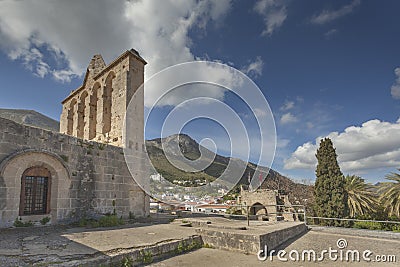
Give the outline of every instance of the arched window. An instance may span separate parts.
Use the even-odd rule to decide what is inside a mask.
[[[70,104],[70,106],[68,110],[67,117],[67,133],[68,135],[72,135],[73,133],[74,123],[73,118],[75,111],[75,107],[76,103],[77,103],[75,99],[73,99]]]
[[[85,91],[81,94],[80,99],[80,100],[78,104],[78,111],[77,133],[77,137],[82,138],[84,137],[85,121],[85,112],[87,104],[86,101],[87,101],[88,93]]]
[[[107,76],[103,93],[103,126],[102,133],[105,134],[111,131],[111,127],[112,107],[112,102],[113,82],[114,77],[115,79],[115,74],[112,72]]]
[[[92,92],[90,96],[90,100],[89,104],[90,108],[89,119],[89,140],[94,139],[96,136],[97,116],[97,108],[98,96],[98,92],[100,88],[100,84],[98,83],[96,83],[93,87]]]
[[[19,215],[29,215],[46,214],[50,212],[50,201],[51,175],[49,171],[45,168],[41,167],[32,167],[24,171],[22,176],[21,183],[21,190]]]

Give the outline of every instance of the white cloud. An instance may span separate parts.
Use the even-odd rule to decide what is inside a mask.
[[[396,167],[400,166],[400,131],[400,119],[395,123],[384,122],[379,120],[371,120],[364,123],[360,126],[350,126],[340,133],[336,132],[331,132],[328,136],[332,141],[335,146],[341,168],[345,172],[357,172],[368,169],[391,167]],[[285,160],[285,169],[314,169],[317,163],[315,156],[321,137],[318,137],[314,143],[308,142],[299,147],[292,154],[290,158]]]
[[[395,73],[397,77],[395,83],[392,85],[391,90],[391,94],[394,99],[400,99],[400,67],[399,67],[395,69]]]
[[[153,79],[147,80],[145,94],[145,106],[148,107],[155,105],[159,107],[164,106],[175,106],[187,100],[202,97],[208,97],[214,99],[223,100],[227,88],[234,90],[250,82],[245,80],[245,76],[238,71],[234,71],[231,67],[218,63],[202,62],[198,61],[196,62],[176,65],[161,72]]]
[[[284,114],[283,114],[280,120],[281,124],[287,124],[297,122],[298,120],[296,116],[289,112]]]
[[[263,17],[265,25],[265,29],[263,31],[261,35],[266,36],[270,36],[276,29],[280,28],[287,17],[287,11],[286,6],[284,1],[280,0],[260,0],[254,5],[254,10]]]
[[[268,114],[266,109],[256,108],[254,108],[254,115],[260,118],[266,117],[267,115]]]
[[[248,65],[242,68],[241,71],[248,75],[255,77],[255,78],[261,76],[264,63],[261,58],[260,56],[257,56],[255,60]]]
[[[332,29],[330,30],[325,33],[324,34],[325,39],[330,39],[339,32],[338,31],[337,29]]]
[[[24,1],[0,1],[0,48],[12,59],[22,60],[36,75],[43,76],[50,74],[56,79],[63,81],[68,81],[75,75],[81,76],[85,70],[92,56],[99,53],[109,62],[124,51],[134,47],[149,63],[146,68],[146,78],[164,68],[178,63],[190,61],[196,59],[190,49],[191,41],[188,35],[189,30],[194,27],[205,28],[209,22],[219,22],[229,11],[232,4],[230,0],[200,0],[164,1],[150,0],[128,1],[115,1],[97,0],[76,2],[44,0],[40,1],[28,0]],[[37,51],[49,53],[49,57],[37,57]]]
[[[311,18],[311,22],[315,24],[324,24],[330,22],[353,12],[353,9],[358,6],[361,2],[360,0],[354,0],[349,4],[345,5],[340,8],[336,10],[323,10],[320,14],[316,15],[315,15]]]
[[[285,111],[293,109],[295,105],[294,101],[285,101],[284,105],[280,108],[280,110]]]
[[[281,138],[277,138],[277,148],[282,149],[282,148],[286,148],[290,142],[290,140],[288,139]]]

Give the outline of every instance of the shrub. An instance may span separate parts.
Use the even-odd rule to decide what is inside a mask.
[[[95,228],[100,227],[111,227],[121,225],[125,224],[124,223],[122,216],[119,219],[116,215],[110,214],[108,214],[102,217],[98,220],[83,218],[78,222],[79,227],[85,227],[87,226]]]
[[[123,267],[129,267],[134,266],[134,262],[132,258],[130,257],[124,257],[121,261],[121,262],[120,266]]]
[[[362,222],[356,221],[358,222],[355,222],[353,227],[356,228],[361,229],[378,230],[382,230],[382,224],[377,222]]]
[[[22,222],[22,220],[17,218],[16,218],[14,222],[14,226],[17,227],[29,227],[33,226],[33,222],[31,221],[26,222]]]
[[[41,219],[40,222],[42,225],[46,225],[50,220],[50,218],[49,217],[45,217]]]
[[[153,261],[152,253],[149,251],[140,251],[140,255],[139,259],[142,263],[147,264],[152,263]]]
[[[115,214],[106,216],[100,218],[98,222],[100,227],[110,227],[114,226],[123,225],[124,223],[124,222],[121,216],[119,219]]]

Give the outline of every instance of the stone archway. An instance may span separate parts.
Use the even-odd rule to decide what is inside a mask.
[[[252,204],[249,211],[249,215],[268,215],[268,213],[266,207],[262,204],[258,202],[257,202],[253,204]]]
[[[50,217],[52,222],[56,222],[66,217],[66,211],[70,209],[70,202],[69,189],[71,185],[70,175],[68,169],[57,155],[46,151],[26,150],[15,153],[3,160],[0,164],[0,180],[2,180],[6,189],[6,193],[0,201],[5,203],[0,211],[1,216],[0,221],[7,226],[12,225],[15,219],[20,217],[24,220],[30,220],[35,221],[39,220],[43,217]],[[21,184],[21,180],[25,171],[33,167],[42,167],[46,169],[50,172],[51,178],[49,201],[49,210],[48,214],[40,215],[20,216],[19,212],[20,208]]]

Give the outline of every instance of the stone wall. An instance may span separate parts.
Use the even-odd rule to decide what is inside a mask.
[[[249,191],[242,188],[240,197],[241,203],[250,207],[249,210],[251,215],[267,214],[265,215],[272,214],[271,218],[276,217],[277,207],[276,208],[277,202],[277,195],[274,190],[262,189],[258,189],[254,191]]]
[[[210,227],[200,228],[196,228],[196,233],[200,235],[204,244],[207,244],[215,248],[257,255],[260,249],[263,250],[267,247],[269,251],[275,249],[290,239],[295,238],[307,231],[307,226],[303,223],[286,222],[282,224],[273,225],[258,229],[252,228],[245,230],[214,229]]]
[[[66,134],[88,140],[112,144],[118,146],[122,146],[122,136],[124,120],[128,104],[133,97],[134,112],[130,113],[131,119],[137,122],[138,128],[137,134],[141,135],[138,139],[138,146],[143,146],[143,117],[144,107],[143,90],[136,95],[135,94],[138,89],[144,82],[144,67],[146,63],[140,56],[137,51],[132,49],[125,52],[107,66],[100,55],[95,55],[92,59],[88,67],[82,86],[71,92],[71,94],[62,102],[63,106],[60,122],[60,132]]]
[[[75,220],[85,216],[98,216],[102,214],[116,212],[118,216],[128,217],[130,212],[136,216],[147,216],[149,212],[149,198],[134,181],[130,174],[125,162],[122,148],[118,147],[81,139],[66,135],[37,128],[25,126],[6,119],[0,118],[0,228],[12,225],[15,219],[20,217],[24,220],[30,220],[37,221],[44,217],[51,217],[51,223],[67,222]],[[35,166],[45,167],[51,173],[50,200],[50,213],[43,215],[20,216],[19,212],[21,189],[21,175],[26,169]],[[138,159],[143,158],[143,152],[140,146],[135,152]],[[135,175],[144,175],[139,163]]]

